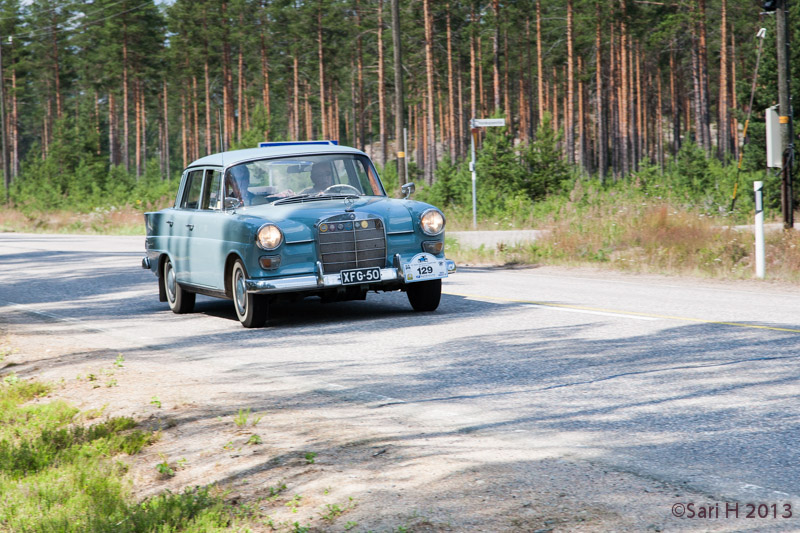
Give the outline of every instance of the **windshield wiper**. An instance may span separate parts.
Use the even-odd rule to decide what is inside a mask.
[[[278,204],[311,201],[331,200],[351,198],[356,199],[360,197],[359,195],[351,194],[325,194],[319,195],[303,194],[299,194],[279,199],[272,203],[277,206]]]
[[[299,194],[290,196],[281,198],[273,202],[274,205],[287,202],[294,201],[302,200],[311,196],[312,195],[306,194]]]

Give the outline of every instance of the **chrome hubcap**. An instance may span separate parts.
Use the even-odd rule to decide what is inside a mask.
[[[165,285],[168,298],[170,302],[175,302],[176,286],[176,280],[174,271],[172,267],[171,263],[167,263],[165,279]]]
[[[237,310],[240,315],[244,315],[246,311],[246,294],[244,278],[242,271],[237,269],[235,276],[235,298]]]

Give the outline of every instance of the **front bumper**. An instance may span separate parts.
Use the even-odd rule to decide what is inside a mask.
[[[323,274],[322,262],[316,262],[316,274],[281,278],[267,279],[249,279],[245,281],[245,285],[247,293],[268,294],[307,291],[313,291],[342,286],[341,274]],[[381,282],[373,282],[369,285],[379,285],[385,283],[401,281],[405,283],[399,256],[395,256],[394,267],[381,269]],[[456,272],[457,268],[455,262],[451,260],[446,260],[448,275]]]

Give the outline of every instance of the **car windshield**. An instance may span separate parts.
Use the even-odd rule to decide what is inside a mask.
[[[247,162],[230,167],[226,173],[226,189],[225,196],[237,198],[245,205],[257,205],[279,201],[325,199],[346,196],[385,196],[385,192],[374,168],[366,156],[354,154],[327,154],[309,156],[265,159]]]

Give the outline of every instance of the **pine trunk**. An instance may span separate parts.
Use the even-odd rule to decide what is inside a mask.
[[[573,15],[573,0],[567,0],[567,57],[566,96],[567,102],[565,112],[565,125],[567,156],[568,163],[574,164],[575,160],[575,141],[574,118],[575,95],[574,94],[575,79],[574,66],[574,38],[573,34],[574,30]]]
[[[13,176],[17,177],[20,170],[19,147],[19,124],[18,105],[17,86],[16,67],[12,65],[12,69],[11,73],[12,79],[11,112],[12,151],[12,160],[11,171]],[[98,137],[98,149],[100,142],[99,119],[99,107],[98,109],[98,129],[97,133]],[[95,90],[96,106],[98,103],[98,96]],[[13,56],[13,44],[12,46],[12,58]],[[101,153],[98,151],[98,155]]]
[[[504,74],[503,91],[504,113],[506,120],[508,134],[513,138],[515,135],[514,118],[512,111],[512,104],[510,92],[510,66],[508,40],[508,32],[507,30],[503,32],[504,40],[504,57],[503,68]]]
[[[501,114],[501,97],[499,59],[500,14],[500,9],[499,0],[493,0],[493,9],[495,21],[495,25],[492,40],[492,51],[493,95],[493,113],[497,115]]]
[[[707,154],[711,154],[712,147],[712,143],[710,131],[710,104],[709,89],[708,60],[706,18],[705,14],[706,10],[705,4],[705,0],[698,0],[699,18],[699,47],[700,75],[702,102],[701,108],[702,114],[702,118],[701,123],[703,130],[704,147]]]
[[[433,54],[433,40],[432,17],[430,9],[430,0],[423,0],[423,10],[425,34],[426,80],[427,80],[427,125],[425,134],[427,143],[427,153],[425,169],[425,180],[428,184],[432,184],[436,158],[435,131],[434,73]]]
[[[205,102],[205,131],[206,151],[206,155],[212,154],[212,121],[211,106],[210,83],[208,59],[207,54],[204,62]]]
[[[181,129],[182,151],[182,159],[184,168],[188,166],[187,136],[186,125],[187,116],[186,109],[186,100],[185,91],[181,91]]]
[[[128,111],[129,99],[128,68],[127,28],[127,24],[123,24],[123,45],[122,49],[123,55],[123,101],[122,105],[123,123],[122,162],[126,171],[130,171],[129,156],[129,109]]]
[[[583,62],[581,56],[578,56],[577,61],[578,78],[577,87],[578,87],[577,96],[578,115],[577,119],[578,127],[578,165],[581,170],[587,170],[586,165],[586,148],[585,125],[584,115],[585,111],[584,102],[584,84],[582,80]]]
[[[211,103],[210,82],[209,61],[208,40],[204,39],[203,43],[204,47],[204,61],[205,105],[205,127],[206,155],[212,154],[212,124]],[[204,35],[208,34],[207,22],[205,9],[203,9],[203,23]]]
[[[299,97],[299,65],[296,53],[293,57],[293,109],[292,140],[300,140],[300,120]],[[306,90],[305,102],[308,104],[307,89]]]
[[[610,23],[609,78],[610,85],[608,89],[609,101],[609,133],[611,162],[610,166],[615,180],[619,177],[621,144],[620,143],[620,131],[619,100],[618,96],[619,76],[618,46],[616,32],[616,24],[613,20],[613,15]]]
[[[171,174],[170,163],[169,127],[168,98],[168,89],[166,79],[163,82],[163,109],[164,137],[163,141],[164,159],[164,166],[165,170],[164,179],[169,179]]]
[[[477,107],[478,103],[477,86],[477,75],[476,52],[475,22],[475,17],[474,4],[470,17],[472,23],[470,27],[470,106],[470,118],[472,119],[477,118]]]
[[[319,87],[320,101],[321,131],[321,139],[329,138],[328,127],[326,113],[325,69],[324,68],[323,42],[322,25],[322,10],[320,5],[317,15],[317,34],[318,56]]]
[[[527,72],[526,86],[527,104],[526,108],[527,118],[527,128],[526,132],[529,139],[533,137],[534,123],[533,82],[532,70],[531,43],[530,16],[526,15],[525,33],[526,37],[523,49],[526,57],[526,74]]]
[[[314,138],[313,129],[313,115],[309,98],[308,86],[305,86],[304,93],[305,124],[305,139],[310,140]]]
[[[636,134],[637,142],[637,158],[636,167],[638,170],[638,162],[644,158],[645,150],[645,146],[647,142],[647,133],[645,111],[642,80],[641,67],[642,57],[641,47],[638,42],[634,50],[636,73],[636,118],[637,130]]]
[[[557,133],[559,130],[558,98],[558,87],[557,72],[556,67],[553,67],[552,82],[552,96],[551,103],[552,107],[553,127],[553,131]]]
[[[147,156],[147,138],[146,134],[147,128],[147,111],[145,99],[145,91],[140,80],[139,86],[140,104],[141,126],[141,140],[142,144],[141,153],[141,160],[142,174],[146,170]]]
[[[141,140],[142,142],[141,133],[141,101],[139,93],[140,91],[140,81],[136,80],[134,83],[134,104],[135,126],[135,172],[137,180],[141,177]]]
[[[694,120],[695,122],[695,143],[703,149],[705,146],[705,141],[703,137],[704,130],[702,122],[703,113],[702,106],[703,104],[699,47],[699,42],[693,25],[693,32],[692,39],[693,43],[691,56],[692,64],[693,102],[695,114]]]
[[[456,99],[457,105],[457,125],[458,129],[457,136],[457,157],[459,158],[465,153],[465,122],[464,103],[463,80],[462,63],[460,60],[457,64],[457,73],[456,77],[458,86],[458,95]]]
[[[116,121],[115,104],[113,91],[108,93],[108,127],[109,149],[109,163],[111,167],[115,166],[119,164],[117,144],[116,131],[117,126]]]
[[[57,32],[57,27],[58,23],[56,18],[57,13],[54,9],[52,12],[53,16],[51,29],[52,45],[53,74],[55,91],[56,111],[56,118],[60,119],[62,115],[62,98],[60,88],[60,65],[58,49]]]
[[[265,140],[269,140],[271,119],[270,103],[270,91],[269,68],[267,41],[266,35],[268,19],[266,13],[267,2],[264,0],[261,5],[262,21],[261,19],[262,28],[262,32],[260,36],[260,45],[263,84],[262,91],[262,101],[267,122],[266,130],[263,133]]]
[[[664,170],[664,133],[663,122],[662,99],[662,79],[661,70],[659,69],[657,73],[657,103],[656,114],[657,142],[656,155],[662,174]]]
[[[628,80],[627,70],[626,45],[627,47],[624,22],[620,22],[619,29],[619,44],[617,50],[617,73],[618,77],[617,88],[617,96],[618,108],[617,112],[619,125],[619,150],[618,171],[623,176],[627,176],[629,169],[629,140],[628,133],[627,78]]]
[[[381,148],[379,161],[382,167],[385,167],[387,161],[388,141],[386,122],[385,80],[384,59],[383,32],[383,0],[379,0],[378,4],[377,25],[378,68],[378,88],[379,128],[380,144]]]
[[[357,78],[356,99],[355,103],[357,124],[357,148],[364,150],[366,143],[365,121],[364,88],[363,46],[361,35],[361,23],[360,2],[357,0],[355,4],[356,26],[357,37],[356,38],[356,72]]]
[[[192,89],[193,135],[193,141],[192,143],[194,148],[193,159],[198,159],[200,156],[200,148],[199,107],[198,100],[197,79],[196,75],[192,75]]]
[[[482,56],[482,42],[480,34],[476,38],[477,64],[478,93],[479,99],[480,116],[484,118],[487,114],[486,96],[484,88],[483,63]]]
[[[450,8],[450,2],[446,3],[446,25],[447,47],[448,95],[449,145],[451,163],[455,163],[457,156],[457,140],[461,136],[456,134],[455,107],[454,100],[455,96],[452,49],[452,38]]]
[[[595,115],[597,133],[596,146],[598,170],[600,175],[600,179],[604,181],[607,171],[607,129],[605,118],[602,58],[602,41],[600,0],[596,1],[596,25],[595,44],[596,68],[595,79],[596,83],[595,96]]]
[[[669,62],[670,64],[670,100],[672,124],[672,151],[673,155],[677,154],[681,144],[681,116],[679,106],[679,97],[676,92],[677,88],[674,46],[670,52]]]
[[[244,76],[244,65],[243,48],[242,43],[240,43],[238,53],[238,84],[237,107],[237,142],[241,141],[243,132],[244,98],[245,87]],[[240,13],[239,18],[239,22],[240,26],[243,26],[243,13]]]
[[[727,0],[721,0],[720,47],[719,99],[718,104],[719,115],[718,120],[718,157],[723,160],[727,156],[729,145],[729,127],[728,84],[727,33]]]
[[[405,151],[403,140],[404,136],[404,114],[405,110],[403,76],[402,73],[402,53],[400,29],[399,8],[399,0],[391,0],[392,18],[393,50],[393,57],[395,88],[395,138],[397,158],[397,168],[398,180],[400,185],[407,183],[408,177],[405,173],[405,164],[408,160],[408,155]]]
[[[539,124],[542,123],[545,112],[545,100],[544,81],[543,62],[542,49],[541,26],[541,4],[540,0],[537,0],[536,5],[536,9],[537,61],[538,85],[538,97],[539,119]]]
[[[730,129],[731,149],[734,154],[734,159],[739,160],[738,124],[736,116],[737,102],[736,85],[737,81],[736,68],[736,54],[735,33],[731,31],[731,53],[730,64],[731,68],[730,99],[731,118],[730,125]]]

